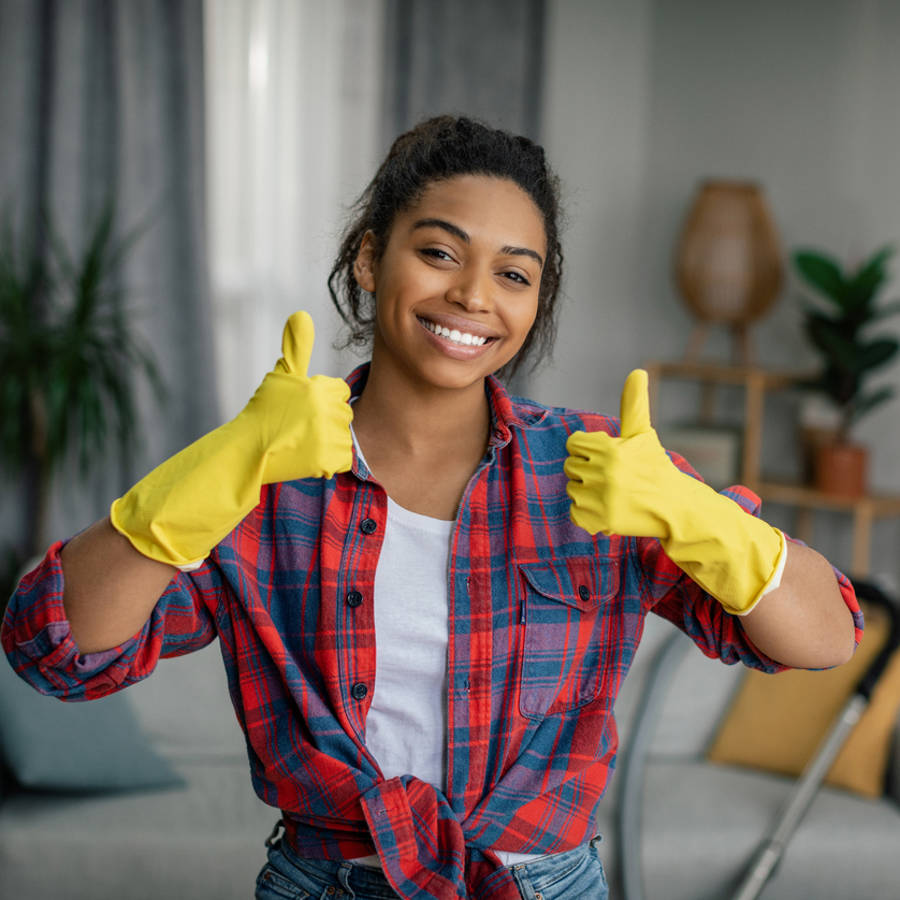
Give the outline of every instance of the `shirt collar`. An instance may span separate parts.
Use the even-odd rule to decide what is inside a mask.
[[[488,449],[505,447],[512,439],[511,429],[515,427],[524,428],[538,423],[547,415],[547,409],[530,401],[512,397],[500,380],[493,375],[486,377],[485,389],[489,403],[491,419],[491,433],[488,444]],[[362,392],[368,378],[370,363],[366,362],[355,368],[345,379],[350,388],[352,398],[358,397]],[[359,477],[365,479],[369,474],[368,470],[355,453],[354,471]]]

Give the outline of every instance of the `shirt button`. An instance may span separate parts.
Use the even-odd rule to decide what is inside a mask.
[[[360,528],[363,533],[368,535],[373,533],[377,528],[377,524],[375,520],[370,518],[366,518],[361,521]]]
[[[358,591],[352,590],[346,594],[346,601],[349,606],[354,608],[360,606],[363,600],[362,594]]]
[[[587,586],[582,584],[578,588],[578,593],[582,601],[587,602],[590,598],[590,591]]]
[[[352,685],[351,693],[354,699],[361,700],[367,696],[368,690],[367,685],[362,682]]]

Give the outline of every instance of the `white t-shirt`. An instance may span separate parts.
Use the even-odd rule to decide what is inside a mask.
[[[374,692],[366,720],[366,744],[387,779],[409,773],[447,793],[447,725],[448,571],[450,539],[454,522],[430,517],[405,509],[388,497],[388,510],[381,552],[376,568],[373,597],[376,647],[376,666]],[[533,861],[544,854],[523,854],[495,851],[506,866]],[[377,854],[352,861],[367,865],[380,866]],[[354,432],[353,438],[359,458],[365,461]]]
[[[454,523],[408,511],[388,498],[387,522],[374,580],[374,612],[376,643],[376,664],[374,692],[366,721],[366,742],[387,779],[409,773],[447,792],[446,768],[448,607],[447,577],[450,533]]]

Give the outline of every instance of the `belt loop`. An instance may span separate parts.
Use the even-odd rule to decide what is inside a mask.
[[[277,843],[279,830],[284,828],[284,821],[281,817],[276,823],[270,835],[265,839],[265,846],[271,848]]]
[[[348,896],[348,900],[354,900],[356,895],[349,882],[350,877],[353,871],[353,865],[344,861],[340,866],[336,873],[339,882]]]

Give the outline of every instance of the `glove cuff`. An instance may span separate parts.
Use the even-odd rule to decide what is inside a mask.
[[[708,486],[686,475],[694,488],[685,499],[678,516],[669,519],[670,535],[661,541],[669,557],[698,584],[718,601],[729,614],[744,615],[751,611],[763,596],[779,586],[786,558],[786,539],[781,531],[746,511],[731,499],[718,493]]]
[[[780,530],[773,528],[781,538],[781,548],[775,568],[771,576],[757,595],[745,609],[739,610],[733,610],[733,614],[740,616],[745,616],[753,610],[762,598],[780,587],[786,563],[788,550],[788,542],[784,535]]]

